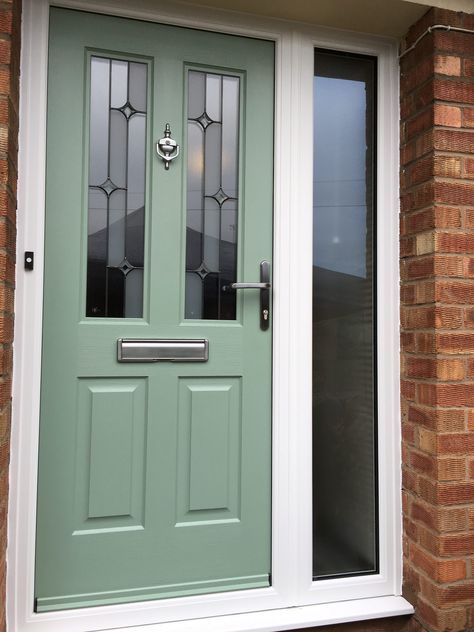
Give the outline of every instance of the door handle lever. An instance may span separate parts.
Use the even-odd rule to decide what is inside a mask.
[[[247,282],[249,283],[241,282],[235,282],[237,283],[232,283],[230,287],[235,290],[240,289],[271,289],[271,283],[257,282]]]
[[[232,283],[229,287],[234,290],[245,289],[260,289],[260,328],[265,331],[269,329],[270,305],[270,290],[272,286],[270,280],[270,263],[265,260],[260,263],[260,282],[238,282]]]

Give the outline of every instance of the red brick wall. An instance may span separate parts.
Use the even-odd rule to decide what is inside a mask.
[[[19,78],[20,26],[21,0],[0,1],[0,631],[5,630],[5,577],[6,571],[5,556],[7,533],[8,474],[9,456],[11,379],[12,371],[13,309],[16,220],[16,190],[17,168]]]
[[[474,628],[474,174],[474,35],[457,32],[435,31],[420,41],[415,50],[404,57],[401,64],[401,207],[401,278],[403,470],[405,537],[404,544],[404,595],[416,606],[416,618],[426,629],[452,632]],[[474,29],[474,16],[432,9],[409,32],[406,44],[410,45],[430,25],[438,23]]]

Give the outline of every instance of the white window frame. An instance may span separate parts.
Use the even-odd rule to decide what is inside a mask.
[[[397,41],[247,15],[148,0],[23,0],[19,171],[18,252],[35,251],[35,271],[29,272],[17,267],[11,475],[9,524],[7,617],[11,632],[83,632],[87,630],[123,629],[168,632],[235,632],[292,629],[412,613],[413,609],[401,596],[400,417],[399,413],[398,330],[398,74]],[[53,5],[273,40],[276,47],[274,286],[272,587],[266,588],[38,614],[33,612],[36,500],[41,359],[45,170],[47,57],[49,6]],[[378,280],[379,476],[380,573],[373,575],[312,582],[311,434],[312,236],[312,104],[314,47],[373,55],[378,58],[378,165],[377,276]]]

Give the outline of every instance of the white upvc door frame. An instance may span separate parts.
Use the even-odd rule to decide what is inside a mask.
[[[35,271],[17,267],[13,409],[10,485],[7,613],[10,632],[80,632],[128,627],[129,632],[138,632],[140,626],[149,625],[146,631],[239,631],[288,629],[411,613],[412,607],[400,597],[401,579],[400,436],[398,353],[398,131],[397,46],[396,41],[281,21],[157,0],[23,0],[20,129],[18,229],[17,252],[35,251]],[[36,506],[42,323],[48,27],[50,5],[273,40],[276,46],[274,271],[273,454],[272,586],[267,588],[39,614],[33,612]],[[311,436],[312,232],[312,121],[313,51],[315,46],[378,56],[378,277],[380,573],[376,575],[312,582]]]

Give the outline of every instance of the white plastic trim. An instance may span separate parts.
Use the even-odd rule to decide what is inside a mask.
[[[216,617],[192,621],[192,632],[261,632],[288,631],[299,629],[390,617],[396,616],[409,615],[413,613],[413,608],[403,597],[381,597],[354,601],[349,601],[336,604],[328,604],[282,609],[265,612],[249,613],[223,617]],[[189,623],[178,622],[169,624],[148,626],[145,632],[190,632]],[[127,628],[126,632],[144,632],[143,628],[139,627]],[[109,632],[120,632],[113,630]]]
[[[145,624],[150,632],[280,630],[411,613],[412,609],[400,596],[401,582],[400,440],[398,398],[398,271],[397,240],[398,108],[396,58],[398,50],[394,41],[333,30],[308,28],[299,24],[157,0],[23,0],[19,176],[18,251],[32,250],[36,253],[34,273],[17,268],[12,448],[10,486],[7,608],[10,632],[79,632],[126,628],[137,632]],[[41,354],[48,18],[50,4],[128,17],[275,40],[276,48],[275,189],[274,249],[273,478],[272,588],[40,614],[33,613],[36,485]],[[379,59],[378,190],[379,287],[380,471],[381,569],[379,575],[311,582],[311,390],[312,190],[312,91],[314,46],[376,55]]]

